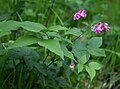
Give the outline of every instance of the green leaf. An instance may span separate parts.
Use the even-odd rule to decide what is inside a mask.
[[[48,49],[52,52],[53,52],[58,55],[63,59],[64,59],[64,55],[62,50],[61,49],[59,41],[51,39],[46,39],[48,40],[43,40],[38,42],[39,45],[44,47]]]
[[[62,41],[64,41],[70,44],[73,44],[71,40],[70,39],[62,38],[61,37]]]
[[[90,77],[91,82],[92,81],[96,74],[96,73],[95,69],[91,68],[93,67],[85,66],[85,68],[88,73]]]
[[[12,44],[7,48],[9,49],[17,47],[21,47],[33,44],[38,42],[40,39],[36,37],[29,35],[25,36],[23,36],[19,38]]]
[[[19,27],[19,22],[11,20],[9,21],[4,21],[0,22],[0,32],[4,31],[17,30]]]
[[[43,25],[39,23],[38,23],[27,21],[23,22],[21,22],[20,25],[20,27],[24,28],[26,30],[33,32],[40,32],[40,31],[45,29],[47,28]]]
[[[78,69],[78,73],[80,73],[83,69],[83,64],[79,63],[78,63],[77,67]]]
[[[66,33],[65,31],[65,35],[71,35],[80,36],[82,34],[81,29],[75,28],[71,28],[73,29],[69,29]]]
[[[88,51],[91,55],[98,56],[106,56],[105,51],[106,50],[98,48],[96,49],[88,49]]]
[[[78,60],[80,60],[82,56],[86,55],[88,59],[90,55],[89,52],[85,49],[87,49],[87,42],[78,40],[76,40],[73,44],[73,48],[72,46],[73,50],[72,50],[75,56]]]
[[[98,70],[100,70],[101,66],[102,67],[99,63],[95,62],[90,62],[89,65],[91,68]]]
[[[30,71],[32,71],[32,70],[34,67],[35,62],[36,61],[27,59],[23,61],[25,62],[25,64]]]
[[[37,52],[33,49],[29,47],[16,47],[18,48],[10,49],[8,52],[9,59],[12,59],[10,60],[15,59],[20,59],[24,58],[25,60],[29,60],[38,61],[41,56],[40,56],[38,52]]]
[[[70,52],[68,50],[64,44],[62,44],[61,47],[65,56],[73,60],[75,60],[73,54]]]
[[[86,55],[83,55],[78,61],[80,62],[78,63],[85,64],[87,62],[87,58]]]
[[[11,31],[3,31],[1,32],[0,33],[0,37],[11,34]]]
[[[48,69],[46,65],[40,64],[36,62],[35,63],[34,67],[41,73],[46,76],[47,76],[48,72],[48,70],[46,69]]]
[[[68,28],[58,25],[54,26],[52,26],[48,28],[48,30],[53,31],[59,32],[57,31],[61,30],[68,30]]]
[[[99,48],[102,44],[102,37],[95,37],[91,38],[88,42],[88,46],[92,48]]]
[[[46,32],[49,37],[53,37],[60,38],[62,37],[56,32]]]
[[[83,22],[81,23],[87,26],[89,26],[89,23],[87,22]]]

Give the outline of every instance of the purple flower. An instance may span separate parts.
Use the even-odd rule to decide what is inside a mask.
[[[86,14],[86,10],[82,9],[80,10],[79,11],[79,12],[81,16],[82,17],[86,17],[87,15]]]
[[[110,28],[107,23],[98,23],[91,27],[92,28],[91,32],[92,31],[96,33],[100,33],[104,31],[110,30]]]
[[[104,29],[103,24],[101,23],[97,23],[99,24],[94,24],[96,25],[92,26],[92,31],[96,32],[97,33],[101,33]]]
[[[74,14],[74,20],[80,20],[78,19],[82,18],[86,17],[86,10],[82,9],[80,10]]]
[[[74,19],[75,20],[79,20],[81,17],[80,13],[78,11],[76,14],[75,12]]]
[[[104,28],[109,31],[110,29],[110,28],[107,23],[104,23]]]

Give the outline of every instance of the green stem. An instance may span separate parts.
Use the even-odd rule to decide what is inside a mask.
[[[48,39],[50,38],[46,32],[45,31],[45,35],[46,35]]]
[[[60,22],[63,27],[64,25],[64,23],[63,22],[57,13],[51,8],[50,8],[52,12],[53,10],[53,12]]]
[[[48,52],[44,60],[43,59],[43,64],[45,62],[49,55],[50,51],[48,49]]]
[[[17,11],[16,14],[17,14],[20,21],[23,22],[23,20]]]
[[[14,72],[15,71],[12,71],[5,80],[2,85],[2,89],[3,88],[7,81],[10,77],[10,75],[11,77]]]
[[[48,8],[48,17],[45,24],[46,28],[48,25],[48,24],[51,14],[51,9],[52,9],[55,2],[55,0],[53,0],[52,3],[53,4],[49,7]]]
[[[52,62],[51,62],[46,66],[48,67],[53,64],[56,60],[55,61],[56,53],[53,58],[52,56],[52,60],[51,58]]]
[[[22,82],[23,78],[22,80],[23,74],[23,67],[20,72],[18,83],[18,89],[22,89],[23,85],[23,80]]]

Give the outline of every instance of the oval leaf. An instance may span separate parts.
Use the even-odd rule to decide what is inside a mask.
[[[81,29],[75,28],[71,28],[73,29],[69,29],[65,34],[66,35],[71,35],[80,36],[82,34]]]
[[[9,49],[17,47],[21,47],[33,44],[38,42],[39,40],[39,38],[29,35],[25,36],[19,38],[12,44],[7,48]]]
[[[45,29],[47,28],[43,25],[39,23],[32,22],[28,21],[24,21],[26,22],[21,22],[20,27],[24,28],[26,30],[34,32],[40,32],[40,31]]]
[[[102,44],[102,37],[95,37],[91,38],[88,42],[88,46],[94,48],[99,48]]]
[[[0,37],[11,34],[11,31],[1,31],[0,33]]]
[[[38,43],[39,45],[44,47],[48,49],[52,52],[53,52],[58,55],[63,59],[64,59],[64,55],[62,50],[61,49],[59,41],[51,39],[46,39],[48,40],[39,41]]]
[[[90,77],[91,82],[92,81],[96,74],[96,73],[95,69],[91,68],[93,67],[85,66],[85,68],[88,73]]]
[[[65,56],[73,60],[75,60],[73,54],[70,52],[68,50],[65,45],[62,44],[61,47]]]
[[[17,30],[19,27],[19,22],[11,20],[9,21],[4,21],[0,22],[0,30],[1,32],[4,31]]]
[[[82,56],[86,55],[88,58],[90,54],[89,53],[86,49],[87,49],[87,45],[86,47],[87,43],[88,42],[84,41],[76,40],[73,44],[73,45],[72,49],[73,47],[72,51],[77,59],[78,60],[80,60]]]
[[[90,62],[89,65],[90,67],[96,69],[96,70],[100,70],[101,66],[102,67],[99,63],[95,62]]]
[[[106,50],[98,48],[96,49],[88,49],[88,51],[91,55],[98,56],[106,56],[105,51]]]
[[[79,63],[77,67],[78,69],[78,73],[80,73],[83,69],[83,64]]]
[[[68,28],[58,25],[54,26],[52,26],[48,28],[48,30],[53,31],[57,31],[58,32],[60,30],[67,30]]]
[[[84,64],[87,62],[87,58],[86,55],[84,55],[80,58],[79,63]]]

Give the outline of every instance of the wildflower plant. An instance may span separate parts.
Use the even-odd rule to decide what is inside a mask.
[[[29,79],[30,75],[31,75],[31,71],[34,71],[33,74],[35,73],[36,74],[38,79],[37,81],[33,80],[33,81],[38,82],[41,80],[45,81],[46,77],[51,80],[57,81],[61,82],[55,78],[59,76],[60,80],[63,74],[60,74],[63,72],[63,68],[70,71],[70,72],[66,74],[66,76],[70,76],[73,72],[77,72],[79,76],[84,70],[89,74],[90,78],[91,82],[92,81],[96,74],[96,70],[101,70],[99,69],[103,66],[94,60],[94,58],[99,56],[100,57],[105,57],[105,50],[99,47],[102,45],[102,37],[93,37],[85,39],[83,38],[85,38],[83,34],[87,33],[87,30],[83,32],[82,28],[72,27],[67,27],[59,25],[49,26],[40,23],[29,21],[21,21],[21,22],[13,20],[6,20],[8,21],[4,21],[0,22],[0,37],[13,35],[12,31],[13,32],[16,31],[20,31],[20,35],[14,39],[10,38],[7,42],[3,43],[1,43],[3,46],[2,51],[3,49],[6,53],[8,61],[13,59],[13,65],[17,71],[18,67],[19,70],[19,74],[20,72],[22,77],[23,69],[25,69],[25,71],[29,71],[28,75],[25,79]],[[92,26],[90,30],[98,34],[99,33],[111,30],[107,23],[101,23],[101,22]],[[79,11],[74,14],[73,19],[77,21],[83,18],[84,18],[88,15],[86,10],[82,9],[79,10]],[[47,82],[46,85],[47,83],[50,87],[51,82]],[[27,80],[25,81],[27,85]]]

